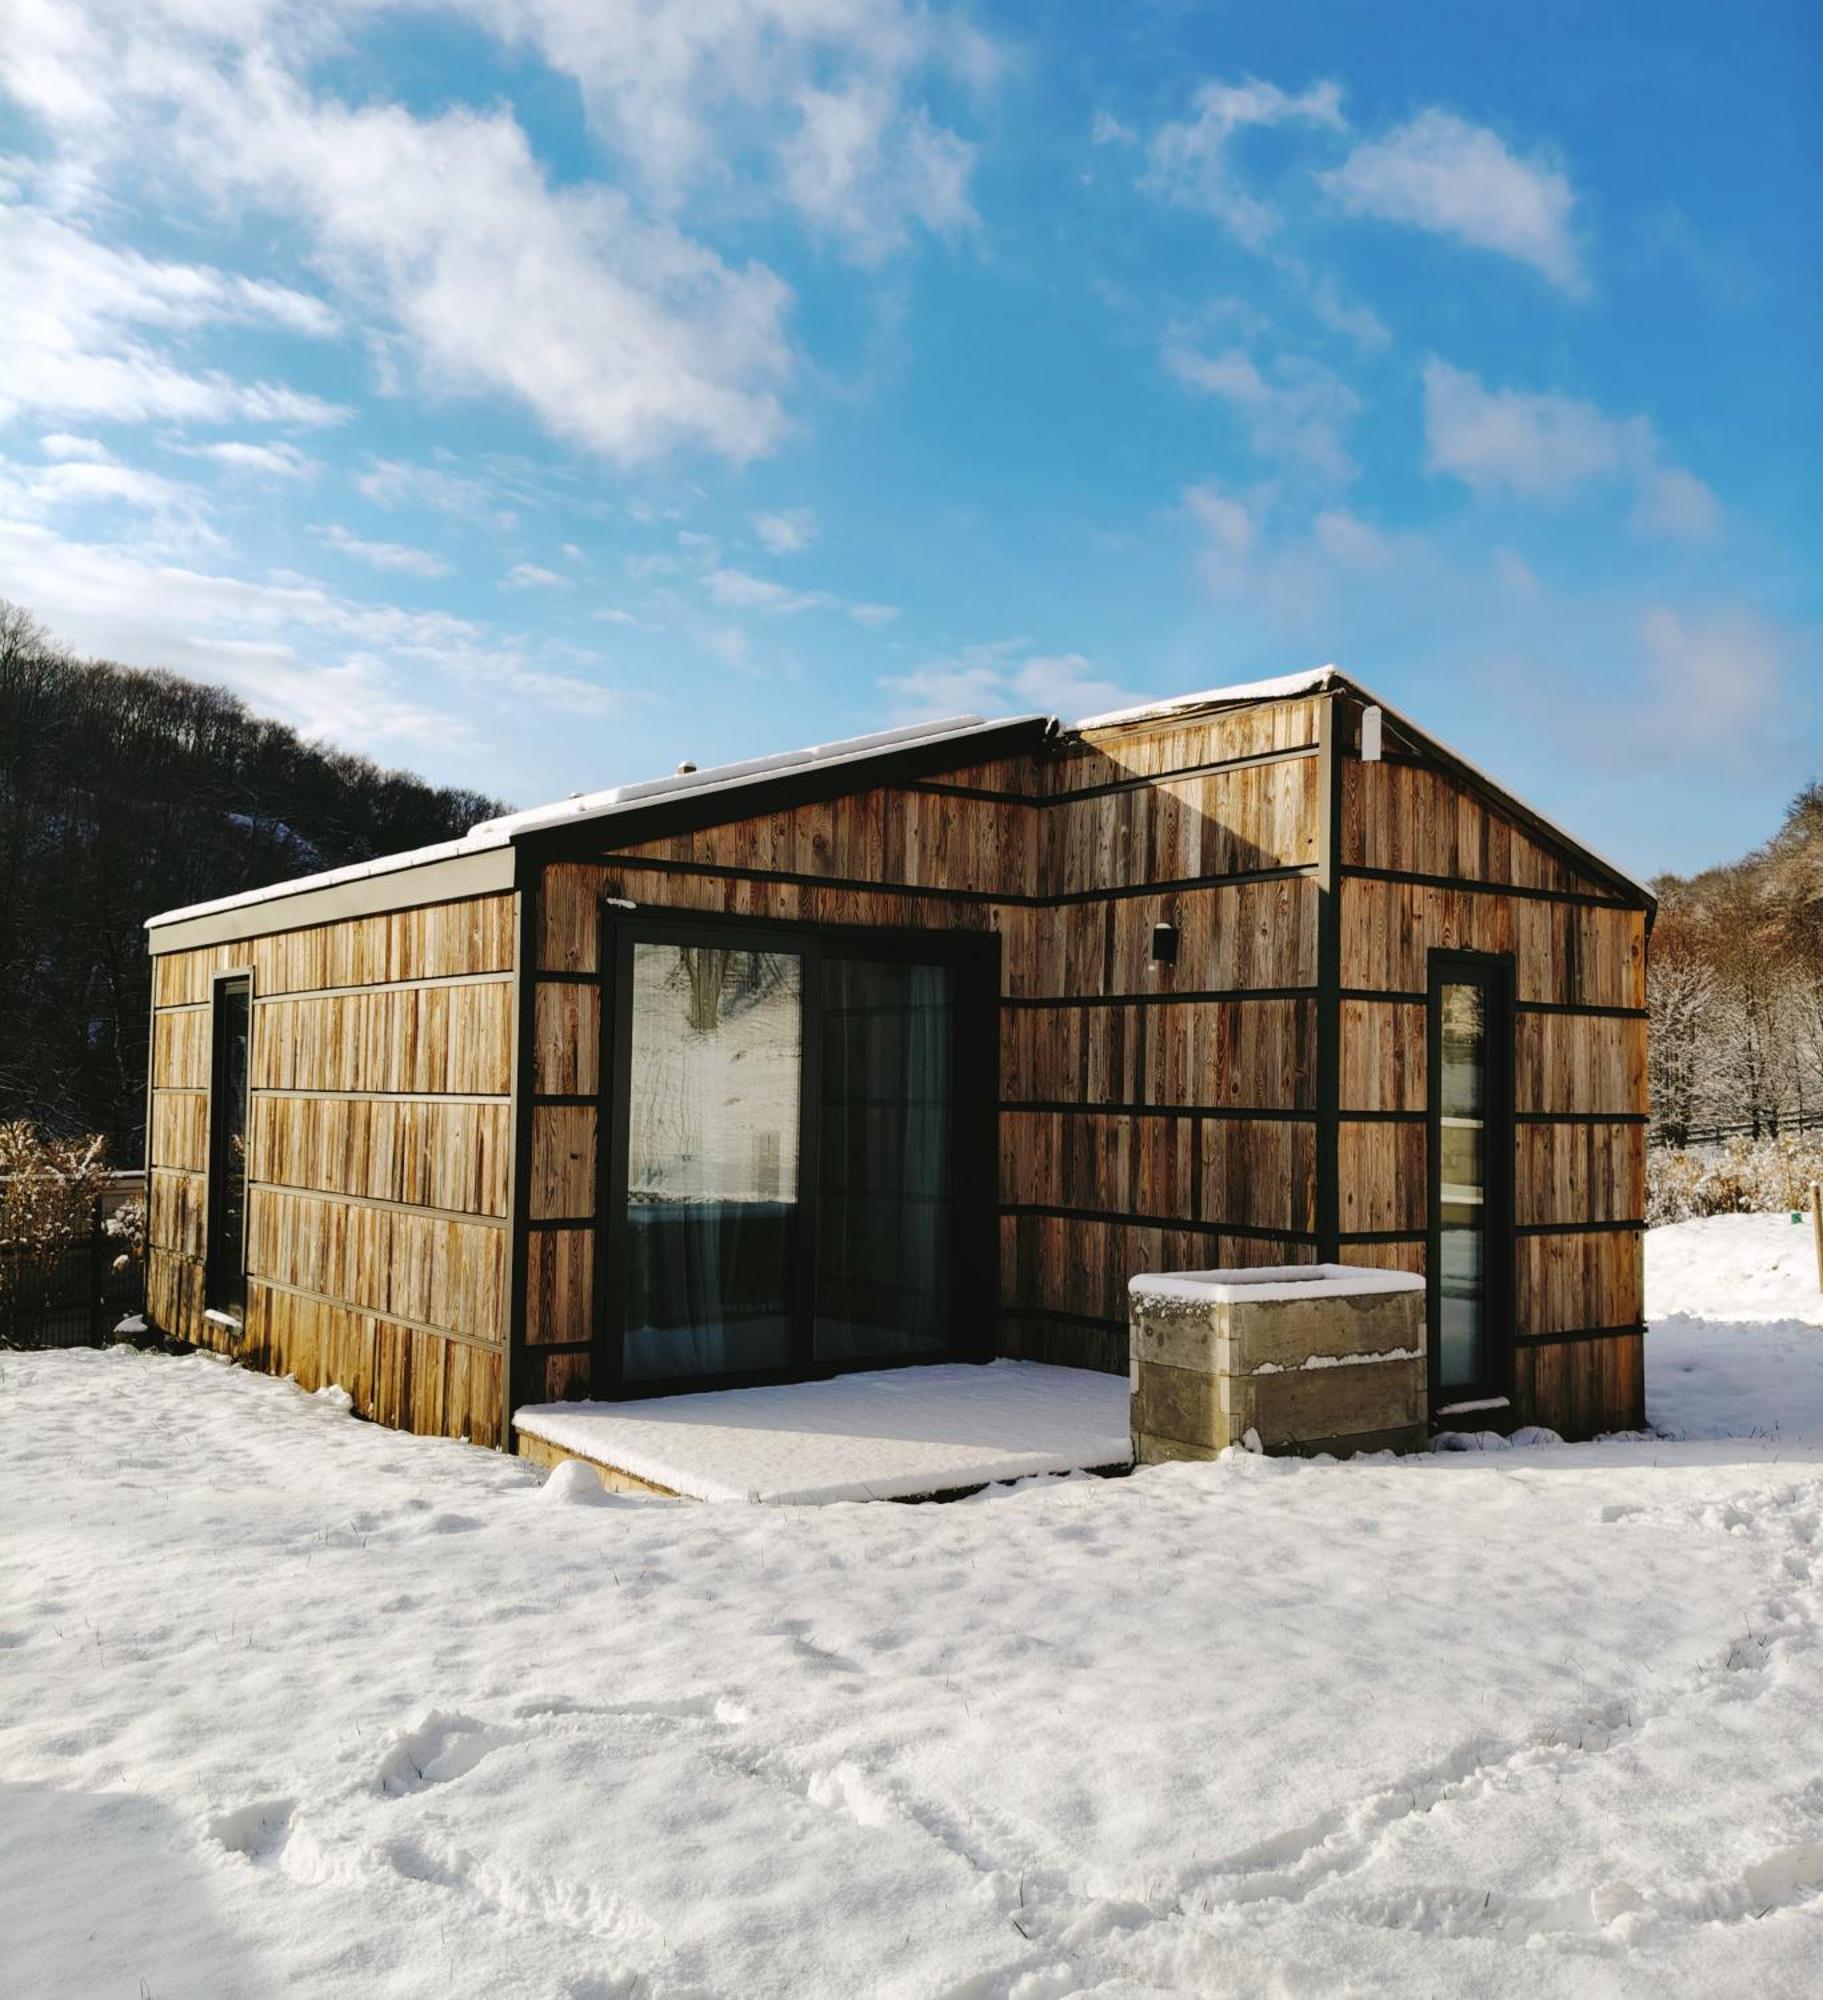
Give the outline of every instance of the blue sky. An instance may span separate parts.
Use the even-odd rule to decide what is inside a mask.
[[[382,0],[10,0],[0,36],[0,588],[81,649],[215,679],[313,734],[518,803],[955,710],[1065,715],[1334,660],[1632,869],[1697,868],[1765,838],[1793,790],[1823,772],[1822,29],[1804,4],[1679,5],[929,6],[886,0],[478,0],[393,6]]]

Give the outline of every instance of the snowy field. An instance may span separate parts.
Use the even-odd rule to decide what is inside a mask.
[[[3,1357],[5,1577],[0,1628],[0,1987],[11,1996],[469,1996],[1017,2000],[1195,1995],[1816,1995],[1823,1961],[1823,1317],[1803,1232],[1775,1218],[1715,1218],[1655,1233],[1649,1244],[1654,1419],[1681,1435],[1332,1465],[1251,1459],[1026,1484],[948,1506],[782,1509],[587,1498],[580,1478],[355,1423],[335,1403],[207,1360],[96,1353]]]

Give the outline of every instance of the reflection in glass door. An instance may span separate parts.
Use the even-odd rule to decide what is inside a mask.
[[[1433,1396],[1444,1402],[1506,1394],[1510,1352],[1511,1178],[1514,1141],[1511,1107],[1511,1036],[1510,973],[1504,964],[1453,954],[1433,954],[1430,991],[1431,1369]]]
[[[631,1381],[753,1372],[788,1366],[793,1354],[793,1267],[798,1233],[800,1098],[803,1022],[803,960],[795,953],[640,941],[632,946],[628,1149],[622,1267],[625,1376]]]

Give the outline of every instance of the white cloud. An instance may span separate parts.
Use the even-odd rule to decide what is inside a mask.
[[[351,602],[306,581],[259,583],[145,558],[140,549],[63,538],[45,526],[0,514],[0,574],[27,580],[31,608],[53,631],[80,650],[139,664],[155,663],[227,684],[304,731],[346,745],[408,742],[422,749],[440,749],[470,733],[445,710],[404,694],[382,654],[430,662],[480,636],[462,621]]]
[[[1271,206],[1242,185],[1231,156],[1234,136],[1247,129],[1292,125],[1338,130],[1344,127],[1338,86],[1323,81],[1296,95],[1252,78],[1236,85],[1211,79],[1194,92],[1192,119],[1162,125],[1149,141],[1142,185],[1169,201],[1217,217],[1245,244],[1258,246],[1274,231],[1278,217]]]
[[[1705,757],[1742,753],[1781,727],[1785,705],[1785,671],[1791,648],[1786,634],[1756,616],[1739,610],[1716,610],[1699,616],[1658,605],[1644,611],[1639,622],[1641,697],[1636,710],[1638,730],[1651,744],[1673,753]]]
[[[1644,417],[1612,418],[1591,403],[1554,393],[1489,390],[1476,377],[1432,357],[1424,369],[1424,413],[1428,469],[1457,477],[1482,495],[1504,491],[1532,501],[1563,501],[1591,484],[1612,478],[1630,481],[1636,490],[1635,525],[1643,532],[1693,539],[1713,533],[1721,515],[1714,493],[1692,474],[1666,461],[1651,424]]]
[[[465,15],[520,61],[526,49],[578,86],[595,133],[619,158],[601,180],[548,177],[511,111],[498,106],[418,115],[361,87],[360,103],[339,102],[316,81],[372,12],[420,15],[410,0],[332,0],[312,9],[275,0],[171,0],[134,7],[18,0],[0,43],[0,83],[56,138],[60,153],[37,176],[101,213],[123,184],[155,178],[166,209],[276,218],[330,281],[336,305],[259,279],[215,273],[198,306],[316,335],[350,324],[385,392],[508,396],[551,432],[627,466],[682,448],[744,461],[772,450],[788,429],[782,399],[793,369],[789,289],[760,261],[720,258],[681,225],[687,199],[743,220],[783,210],[862,259],[875,260],[920,234],[972,227],[972,143],[928,108],[929,83],[982,93],[999,73],[999,51],[960,14],[915,0],[723,0],[697,8],[656,0],[442,0],[441,14]],[[0,347],[0,403],[190,421],[323,416],[270,385],[236,384],[130,335],[144,315],[131,305],[99,319],[109,343],[80,370],[56,360],[79,345],[41,337],[29,372]]]
[[[191,154],[198,174],[243,187],[305,219],[319,260],[346,292],[395,322],[428,386],[456,394],[505,393],[526,406],[546,429],[628,465],[689,444],[741,461],[771,449],[785,429],[777,392],[791,366],[784,331],[787,287],[764,266],[731,267],[667,223],[640,221],[624,193],[597,184],[552,188],[512,116],[454,111],[423,121],[394,106],[356,109],[311,101],[282,80],[268,78],[257,100],[238,96],[223,116],[228,130]]]
[[[1429,109],[1382,138],[1360,142],[1341,165],[1320,178],[1347,212],[1422,228],[1527,263],[1572,296],[1585,291],[1586,283],[1572,229],[1573,190],[1565,173],[1542,160],[1517,157],[1494,132],[1440,109]]]
[[[1260,533],[1248,505],[1208,482],[1187,489],[1183,503],[1198,534],[1198,567],[1207,585],[1220,595],[1248,582]]]
[[[864,261],[876,262],[903,247],[914,223],[934,234],[951,235],[978,222],[967,192],[975,148],[958,136],[934,125],[921,109],[900,116],[891,92],[879,83],[860,83],[838,91],[807,89],[799,96],[800,127],[782,149],[785,186],[796,207],[814,225],[839,237]]]
[[[260,443],[243,440],[224,440],[184,448],[191,454],[223,466],[234,472],[279,478],[308,478],[316,469],[316,462],[294,446],[284,442]]]
[[[935,123],[914,93],[925,74],[948,76],[978,91],[991,83],[1001,64],[997,48],[958,14],[903,0],[720,0],[711,6],[640,0],[605,8],[596,0],[468,0],[485,21],[535,42],[551,66],[576,79],[593,123],[655,199],[673,208],[693,190],[738,188],[747,202],[777,194],[811,224],[870,260],[904,243],[916,227],[944,234],[973,221],[967,190],[974,148],[954,132]]]
[[[1421,534],[1386,528],[1351,510],[1330,506],[1310,510],[1308,499],[1268,486],[1240,496],[1208,481],[1185,490],[1181,504],[1191,529],[1192,560],[1209,594],[1265,615],[1276,629],[1314,635],[1333,634],[1339,604],[1347,603],[1350,628],[1360,625],[1368,602],[1435,590],[1439,579],[1434,551]]]
[[[441,557],[429,551],[392,542],[362,539],[341,524],[327,524],[316,531],[324,541],[341,553],[379,571],[430,577],[450,574],[451,565]]]
[[[1340,568],[1358,572],[1379,572],[1391,568],[1400,555],[1399,541],[1360,517],[1344,510],[1331,509],[1318,512],[1312,524],[1312,541],[1319,552]]]
[[[507,587],[539,589],[568,588],[571,580],[562,574],[541,566],[527,562],[522,562],[510,568],[503,580]]]
[[[1643,532],[1691,541],[1706,539],[1716,531],[1721,519],[1721,506],[1712,490],[1694,475],[1677,466],[1652,463],[1641,471],[1633,523]]]
[[[1012,640],[984,644],[880,680],[896,717],[915,719],[971,713],[1001,714],[1013,711],[1051,713],[1068,720],[1130,704],[1140,698],[1079,653],[1033,654],[1025,651],[1026,641]]]
[[[185,564],[148,559],[142,537],[127,546],[65,537],[0,505],[0,575],[30,580],[28,602],[47,626],[80,651],[143,665],[160,665],[231,686],[258,708],[343,748],[374,749],[434,762],[489,750],[518,702],[591,719],[618,713],[630,697],[575,669],[595,664],[593,655],[569,652],[548,660],[517,636],[437,612],[420,612],[343,597],[305,576],[249,580]],[[477,782],[486,782],[486,763],[476,767]]]
[[[626,707],[626,696],[618,689],[574,675],[553,673],[508,663],[502,678],[502,685],[538,701],[544,706],[563,713],[595,718],[618,714]]]
[[[58,460],[83,460],[95,462],[107,462],[112,456],[106,446],[96,439],[62,433],[51,433],[40,439],[40,447],[46,458]]]
[[[206,526],[202,497],[195,489],[150,470],[122,464],[105,455],[101,458],[64,456],[43,465],[16,464],[0,458],[0,506],[12,509],[22,520],[41,521],[76,510],[110,506],[127,508],[154,519],[139,530],[143,537],[198,545],[215,539]]]
[[[236,420],[315,425],[338,422],[347,411],[280,383],[242,381],[221,370],[182,366],[146,335],[188,336],[215,326],[256,323],[322,333],[332,326],[319,302],[283,287],[260,283],[203,265],[160,261],[108,245],[39,209],[0,205],[0,262],[7,270],[8,307],[0,316],[0,420],[28,413],[137,423],[153,420],[218,423]]]
[[[1341,431],[1360,408],[1359,400],[1336,375],[1319,364],[1288,355],[1276,362],[1270,381],[1248,354],[1237,348],[1212,357],[1175,343],[1165,351],[1166,366],[1184,384],[1230,404],[1245,422],[1253,452],[1282,468],[1288,459],[1334,483],[1352,479],[1357,469],[1341,443]]]
[[[757,513],[751,517],[752,526],[762,545],[773,555],[796,554],[806,549],[818,538],[819,526],[815,513],[807,506]]]
[[[737,569],[719,568],[701,579],[714,602],[723,608],[756,612],[767,615],[791,616],[814,610],[837,612],[858,623],[874,628],[891,622],[899,615],[895,606],[851,601],[822,590],[797,590]]]
[[[483,482],[441,467],[427,466],[396,460],[378,459],[356,478],[357,491],[376,504],[392,508],[417,501],[445,512],[460,515],[482,515],[492,508],[495,496]]]

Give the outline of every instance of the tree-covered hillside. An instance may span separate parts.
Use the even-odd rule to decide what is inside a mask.
[[[1812,783],[1792,802],[1782,827],[1765,846],[1737,862],[1688,878],[1665,876],[1653,884],[1662,901],[1648,956],[1654,1136],[1676,1143],[1719,1129],[1760,1135],[1816,1126],[1823,1118],[1823,783]]]
[[[286,726],[254,716],[237,697],[217,687],[73,656],[21,609],[0,600],[0,1120],[29,1117],[50,1133],[105,1132],[115,1161],[135,1165],[142,1156],[149,966],[142,923],[149,914],[454,836],[505,808],[476,793],[438,788],[355,755],[306,742]]]

